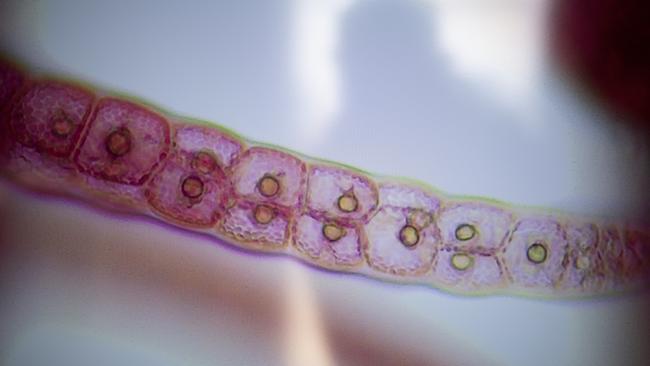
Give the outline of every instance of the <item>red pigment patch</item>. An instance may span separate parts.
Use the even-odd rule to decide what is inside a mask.
[[[6,116],[5,110],[9,110],[12,99],[16,94],[26,79],[23,74],[16,68],[9,64],[0,60],[0,131],[6,131],[10,130]],[[13,142],[8,133],[4,132],[0,135],[0,166],[5,166],[13,144]]]
[[[650,231],[646,228],[645,230],[636,228],[626,228],[625,233],[626,238],[625,243],[626,246],[629,250],[633,251],[643,264],[644,268],[646,271],[650,270]]]
[[[643,269],[643,264],[639,255],[638,239],[628,234],[627,243],[616,225],[609,225],[601,228],[599,250],[599,254],[603,259],[607,271],[609,276],[619,282],[627,282],[636,278]]]
[[[167,156],[170,144],[169,124],[164,118],[153,112],[135,104],[121,100],[109,98],[103,98],[98,104],[90,123],[87,134],[75,159],[78,165],[83,172],[98,178],[117,183],[135,185],[140,185],[144,183],[158,163]]]
[[[6,63],[0,61],[0,110],[2,110],[9,105],[11,98],[16,94],[18,90],[24,82],[25,78],[19,70]]]
[[[84,127],[94,99],[93,93],[71,85],[55,82],[42,82],[33,85],[17,102],[10,114],[10,126],[17,142],[27,147],[31,147],[57,157],[68,157],[74,148]]]

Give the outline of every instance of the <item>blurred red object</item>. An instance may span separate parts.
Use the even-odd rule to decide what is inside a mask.
[[[565,0],[555,2],[550,23],[552,48],[555,58],[565,70],[579,81],[596,100],[618,116],[617,120],[629,124],[646,132],[650,131],[650,3],[644,1],[628,0]]]

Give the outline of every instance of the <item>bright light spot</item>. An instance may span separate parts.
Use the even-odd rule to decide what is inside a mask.
[[[296,0],[294,4],[295,10],[293,35],[294,39],[294,56],[298,95],[299,124],[297,132],[301,142],[307,145],[317,143],[319,138],[323,135],[331,124],[340,107],[340,78],[336,54],[337,44],[340,37],[341,17],[352,2],[351,0]]]
[[[323,322],[318,311],[318,304],[314,297],[313,290],[309,285],[305,269],[290,262],[288,270],[288,285],[286,311],[286,332],[285,347],[288,366],[300,366],[304,365],[323,366],[334,365],[323,327]]]
[[[544,50],[544,20],[547,2],[540,0],[432,0],[436,42],[442,47],[443,51],[449,58],[451,66],[457,74],[475,82],[490,95],[502,97],[502,101],[511,101],[518,104],[528,99],[538,84],[538,77],[542,66]]]

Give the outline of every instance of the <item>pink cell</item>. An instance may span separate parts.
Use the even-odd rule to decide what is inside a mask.
[[[629,226],[625,228],[624,239],[626,248],[634,253],[640,262],[640,266],[635,274],[633,274],[635,281],[643,285],[648,285],[650,282],[650,232],[647,227]]]
[[[353,266],[359,264],[362,260],[362,244],[360,236],[355,228],[346,227],[336,222],[319,220],[307,214],[301,216],[296,220],[292,231],[293,245],[298,251],[320,265],[330,268],[345,266]]]
[[[566,267],[562,276],[561,283],[561,287],[570,290],[574,290],[578,293],[582,292],[587,293],[593,293],[604,289],[609,281],[609,277],[606,274],[603,261],[598,252],[599,238],[599,233],[598,228],[595,224],[576,222],[572,221],[566,225],[567,249],[567,254],[564,265]]]
[[[230,136],[220,131],[214,127],[206,127],[194,125],[181,125],[176,127],[174,142],[178,149],[188,151],[192,151],[196,152],[205,151],[217,158],[216,162],[223,168],[230,166],[243,149],[242,143]]]
[[[264,250],[269,250],[281,248],[287,246],[289,235],[289,218],[286,212],[282,208],[265,203],[256,203],[248,201],[241,201],[227,211],[218,226],[218,231],[222,234],[232,239],[237,243],[247,244],[247,246],[254,247]]]
[[[632,226],[625,227],[625,243],[627,248],[634,251],[634,252],[643,264],[646,271],[650,269],[650,231],[647,227],[643,228]]]
[[[503,257],[506,267],[516,287],[537,287],[549,290],[555,287],[558,282],[563,271],[563,262],[567,247],[564,231],[560,224],[551,218],[543,217],[534,218],[530,217],[519,220],[506,245]]]
[[[297,210],[303,203],[306,184],[306,166],[301,160],[289,154],[264,147],[252,147],[243,153],[233,164],[230,178],[237,195],[247,200],[257,202],[264,202]]]
[[[319,165],[310,167],[307,200],[307,207],[313,214],[332,219],[350,221],[365,222],[378,206],[378,191],[376,185],[369,178],[341,168]]]
[[[169,159],[164,163],[164,167],[151,178],[145,192],[148,201],[155,210],[173,220],[199,227],[209,227],[215,225],[218,219],[222,217],[227,199],[232,199],[231,186],[222,169],[224,162],[229,164],[241,149],[241,144],[232,138],[216,130],[198,126],[182,126],[176,130],[174,141],[174,151]]]
[[[367,239],[367,247],[365,252],[368,263],[373,268],[383,272],[399,275],[415,275],[423,273],[431,269],[432,263],[439,245],[439,235],[434,225],[430,225],[431,219],[430,213],[423,210],[386,206],[379,209],[365,226],[365,232]]]
[[[513,221],[513,214],[497,207],[481,203],[459,203],[446,204],[441,210],[437,220],[437,224],[441,232],[443,246],[457,248],[470,248],[474,250],[493,251],[502,246],[511,229]]]
[[[81,171],[96,178],[116,183],[132,185],[142,185],[147,179],[153,170],[168,154],[170,142],[170,135],[168,122],[164,118],[145,108],[126,101],[110,98],[100,100],[94,113],[84,140],[77,154],[75,159]]]
[[[33,84],[19,100],[13,108],[10,115],[10,125],[16,140],[24,146],[31,147],[50,155],[60,157],[68,157],[73,150],[86,123],[94,98],[93,94],[78,87],[57,82],[42,82]]]
[[[3,168],[13,180],[29,186],[55,193],[76,193],[77,170],[69,157],[78,141],[89,114],[94,97],[91,93],[72,85],[58,82],[47,81],[34,83],[18,97],[14,99],[14,104],[7,121],[13,139],[9,141],[10,134],[3,134]]]
[[[7,63],[0,60],[0,112],[8,107],[12,98],[18,91],[25,81],[25,77],[18,69]]]
[[[193,167],[193,160],[197,159],[194,154],[181,151],[171,156],[160,171],[155,174],[149,182],[145,194],[148,201],[155,210],[173,220],[194,226],[209,227],[214,225],[223,213],[225,201],[231,194],[229,183],[218,165],[212,168],[210,172],[203,172]]]
[[[505,275],[497,258],[493,255],[487,255],[462,251],[458,251],[453,249],[443,249],[437,253],[433,271],[434,283],[437,286],[459,292],[467,291],[476,292],[488,292],[496,289],[505,287],[507,283]]]
[[[603,260],[606,272],[611,281],[618,285],[626,283],[638,279],[639,276],[645,269],[641,260],[634,247],[635,241],[625,241],[617,225],[603,225],[600,231],[600,243],[598,247],[598,254]]]

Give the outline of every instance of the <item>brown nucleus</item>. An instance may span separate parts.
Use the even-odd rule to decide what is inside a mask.
[[[107,137],[105,143],[107,151],[115,157],[119,157],[124,155],[128,153],[131,149],[131,133],[126,129],[122,128],[111,132]]]
[[[257,205],[254,210],[254,217],[256,221],[260,224],[267,224],[271,222],[275,216],[275,212],[274,211],[271,207],[264,205]]]
[[[575,268],[576,268],[580,270],[585,270],[589,268],[591,263],[591,262],[588,256],[581,255],[577,258],[576,259],[575,264]]]
[[[358,201],[354,194],[350,192],[351,193],[346,193],[340,196],[337,203],[340,210],[347,213],[356,211],[358,207]]]
[[[420,237],[419,232],[417,228],[411,225],[406,225],[401,228],[399,234],[399,238],[402,244],[407,247],[412,247],[416,245],[419,241]]]
[[[341,227],[337,225],[332,223],[327,223],[329,224],[324,224],[322,230],[323,236],[329,241],[333,242],[337,241],[342,238],[345,234],[345,230]]]
[[[265,175],[258,181],[258,185],[257,187],[260,193],[265,197],[272,197],[278,194],[280,190],[280,184],[278,180],[274,177],[269,175]]]
[[[61,137],[65,137],[72,133],[74,129],[74,124],[68,117],[64,115],[54,117],[51,123],[51,132],[56,136]]]
[[[463,271],[466,270],[472,266],[473,262],[474,261],[472,257],[464,253],[455,253],[451,258],[451,263],[453,267],[457,270]]]
[[[527,257],[530,262],[537,264],[543,263],[546,259],[548,254],[546,248],[543,244],[539,243],[534,243],[528,247],[527,252]]]
[[[204,184],[199,178],[194,176],[191,176],[184,179],[181,186],[182,192],[186,197],[191,198],[197,198],[203,194],[204,188]]]
[[[455,233],[456,239],[460,240],[461,241],[466,241],[472,239],[476,234],[476,230],[472,225],[466,224],[460,224],[456,229]]]

